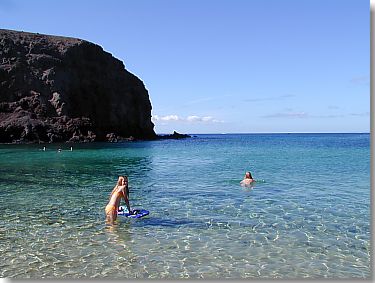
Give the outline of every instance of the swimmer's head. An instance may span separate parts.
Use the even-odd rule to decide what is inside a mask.
[[[123,176],[119,176],[117,183],[117,185],[122,185],[124,180],[124,177]]]
[[[128,180],[127,176],[119,176],[118,182],[117,184],[121,186],[122,185],[127,185],[128,181]]]
[[[251,172],[247,171],[245,174],[245,177],[249,179],[253,179],[252,178]]]

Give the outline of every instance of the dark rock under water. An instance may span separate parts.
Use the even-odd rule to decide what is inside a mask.
[[[142,81],[134,75],[127,71],[123,63],[97,45],[80,39],[23,32],[0,29],[0,143],[17,142],[71,142],[112,141],[118,138],[141,139],[155,139],[154,125],[151,121],[151,105],[148,93]]]

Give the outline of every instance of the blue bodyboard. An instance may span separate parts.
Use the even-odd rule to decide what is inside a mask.
[[[120,205],[119,210],[117,213],[118,216],[123,216],[131,218],[140,218],[148,215],[149,213],[149,211],[144,209],[134,209],[132,212],[134,213],[130,214],[129,212],[125,207],[121,206]]]

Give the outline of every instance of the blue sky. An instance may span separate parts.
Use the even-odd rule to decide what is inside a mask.
[[[123,62],[128,70],[138,76],[144,83],[149,92],[153,108],[152,112],[156,133],[170,133],[174,130],[185,133],[253,133],[276,132],[370,132],[370,2],[362,0],[206,0],[155,0],[119,1],[71,0],[59,1],[37,0],[0,0],[0,28],[10,29],[81,38],[98,44]]]

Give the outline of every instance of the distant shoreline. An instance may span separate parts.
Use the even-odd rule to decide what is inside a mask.
[[[238,135],[276,135],[369,135],[372,133],[366,132],[341,132],[333,133],[317,132],[303,133],[305,132],[298,133],[294,133],[276,132],[274,133],[207,133],[191,134],[193,133],[185,134],[157,134],[157,137],[152,139],[120,139],[117,141],[101,141],[79,142],[60,141],[58,142],[24,142],[26,141],[18,142],[7,142],[9,143],[0,142],[0,145],[13,145],[22,144],[26,145],[39,144],[68,144],[72,145],[77,144],[107,143],[110,144],[123,143],[145,141],[175,140],[195,138],[201,136],[227,136],[234,135],[232,136]]]

